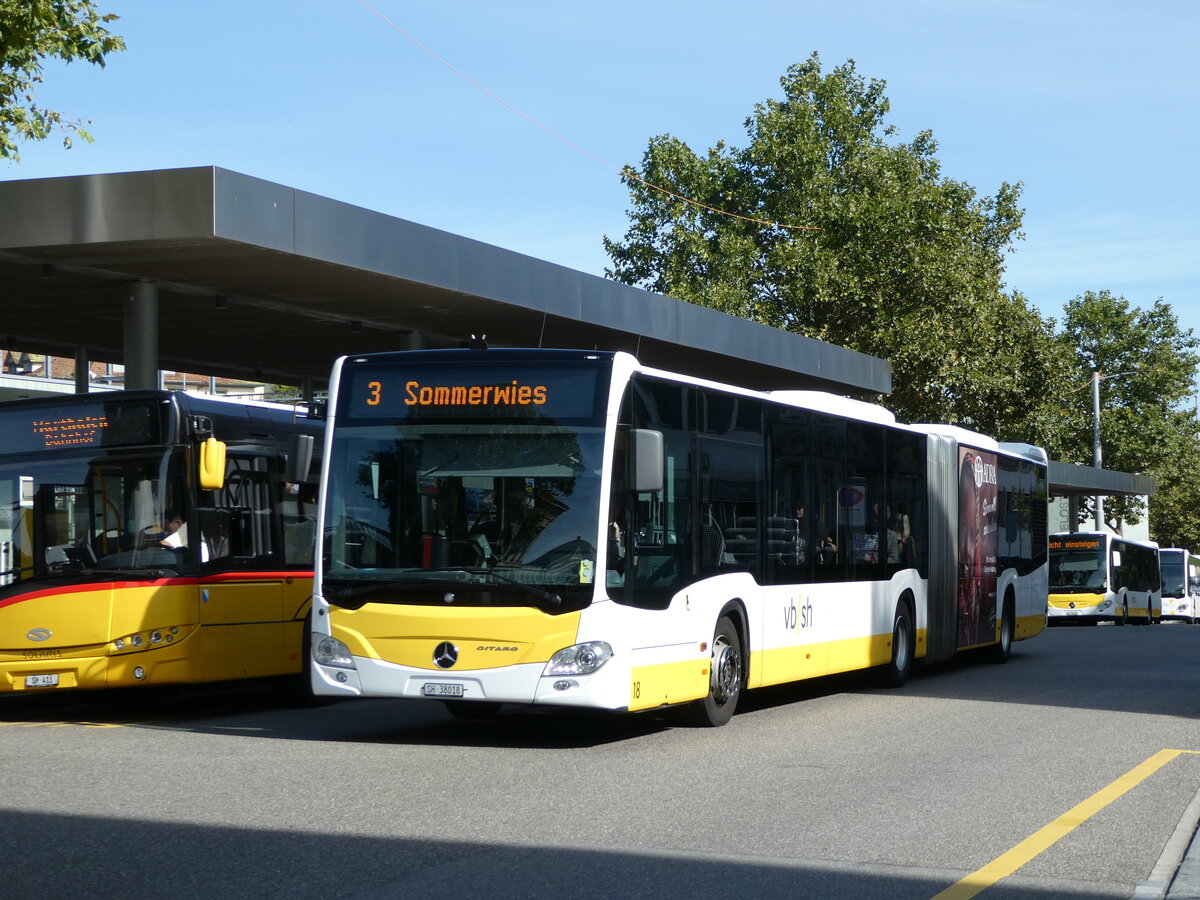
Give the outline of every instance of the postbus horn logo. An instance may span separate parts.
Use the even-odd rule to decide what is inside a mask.
[[[30,641],[39,642],[45,641],[52,637],[52,632],[46,628],[33,628],[28,631],[26,636]]]

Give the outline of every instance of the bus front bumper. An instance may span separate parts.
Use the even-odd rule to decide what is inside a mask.
[[[330,666],[313,662],[313,692],[325,696],[455,700],[620,710],[628,707],[628,675],[610,660],[606,666],[588,675],[546,675],[547,663],[541,662],[499,668],[458,672],[429,670],[399,665],[376,659],[354,656],[352,667]]]

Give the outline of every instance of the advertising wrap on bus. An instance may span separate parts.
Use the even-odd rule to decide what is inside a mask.
[[[994,640],[997,611],[997,454],[968,448],[960,448],[959,514],[959,582],[958,586],[959,624],[958,645],[961,649]]]

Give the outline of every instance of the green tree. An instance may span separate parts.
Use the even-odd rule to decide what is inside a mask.
[[[103,67],[107,55],[125,49],[124,39],[110,33],[105,26],[119,17],[99,13],[93,0],[0,0],[0,158],[19,160],[18,142],[45,139],[56,129],[64,132],[64,146],[71,147],[73,134],[89,142],[93,140],[81,121],[65,118],[61,112],[41,107],[34,99],[35,87],[44,81],[43,67],[48,59],[58,59],[68,63],[81,59]]]
[[[1009,438],[1029,440],[1028,423],[1042,415],[1045,389],[1059,371],[1050,328],[1019,295],[1002,293],[1003,260],[1021,224],[1020,185],[1002,184],[993,196],[980,198],[969,185],[942,176],[932,133],[922,131],[910,143],[892,142],[896,130],[884,121],[890,109],[882,81],[862,79],[851,60],[823,75],[818,55],[790,67],[781,81],[784,97],[759,103],[745,123],[750,143],[741,150],[721,142],[701,156],[669,134],[651,139],[640,169],[627,167],[623,178],[631,194],[630,226],[622,242],[605,239],[613,279],[888,359],[892,363],[894,392],[887,401],[903,419],[959,422]]]
[[[1043,438],[1052,458],[1086,464],[1093,463],[1093,376],[1100,372],[1100,441],[1104,468],[1150,475],[1157,479],[1158,494],[1150,502],[1151,525],[1156,540],[1174,543],[1188,536],[1180,530],[1198,513],[1187,513],[1188,507],[1200,511],[1194,483],[1200,460],[1196,418],[1191,405],[1199,357],[1200,342],[1190,329],[1182,330],[1170,305],[1160,300],[1146,310],[1131,306],[1127,300],[1105,291],[1087,292],[1067,303],[1057,338],[1061,355],[1074,371],[1063,382],[1060,425]],[[1109,498],[1105,503],[1105,520],[1113,524],[1140,521],[1140,507],[1127,499]],[[1187,546],[1200,538],[1200,531],[1193,531]],[[1160,531],[1157,512],[1164,514]]]
[[[1152,538],[1164,547],[1200,548],[1200,480],[1196,476],[1200,468],[1200,435],[1195,414],[1179,412],[1174,414],[1177,424],[1164,447],[1158,470],[1157,492],[1149,501],[1149,514]]]

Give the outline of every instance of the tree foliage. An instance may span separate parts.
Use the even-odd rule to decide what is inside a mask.
[[[1200,539],[1200,498],[1192,475],[1200,465],[1195,413],[1190,407],[1200,355],[1200,342],[1191,330],[1181,329],[1172,308],[1161,299],[1147,309],[1132,307],[1126,299],[1106,291],[1086,292],[1067,303],[1058,335],[1061,356],[1071,366],[1059,404],[1059,426],[1042,437],[1053,459],[1092,464],[1095,417],[1093,410],[1093,373],[1100,372],[1100,441],[1104,468],[1150,475],[1157,479],[1158,493],[1149,503],[1155,539],[1172,544],[1190,535],[1189,544]],[[1104,504],[1107,522],[1139,521],[1139,508],[1128,501],[1110,497]]]
[[[630,193],[629,228],[621,241],[604,239],[613,266],[606,273],[619,281],[884,358],[893,365],[893,392],[887,402],[904,420],[961,423],[1004,439],[1040,443],[1056,460],[1092,463],[1092,372],[1103,373],[1101,435],[1105,468],[1156,476],[1159,491],[1150,504],[1152,535],[1161,543],[1200,548],[1200,443],[1196,414],[1184,408],[1194,388],[1199,344],[1162,301],[1143,311],[1106,292],[1083,294],[1067,304],[1060,324],[1042,317],[1020,294],[1003,291],[1004,258],[1021,235],[1020,184],[1002,183],[993,195],[981,196],[966,183],[943,176],[930,131],[906,143],[897,140],[883,81],[860,77],[852,60],[823,75],[816,53],[781,78],[782,97],[759,103],[744,123],[749,142],[741,149],[721,141],[701,155],[670,134],[651,138],[639,168],[627,167],[623,176]],[[1135,502],[1110,497],[1105,510],[1110,523],[1137,522],[1140,509]]]
[[[606,274],[620,281],[887,359],[892,363],[894,389],[888,404],[908,420],[961,422],[1003,436],[1020,437],[1037,410],[1041,389],[1057,372],[1051,329],[1020,296],[1002,293],[1003,260],[1010,243],[1021,235],[1020,185],[1002,184],[994,195],[980,198],[968,184],[942,176],[931,132],[921,132],[910,143],[895,142],[883,81],[863,79],[850,61],[823,75],[818,55],[790,67],[781,81],[784,97],[759,103],[745,123],[750,143],[740,150],[721,142],[701,156],[670,134],[651,139],[640,169],[626,168],[624,179],[631,193],[630,226],[623,241],[604,240],[613,265]]]
[[[1172,415],[1176,427],[1168,429],[1170,437],[1163,449],[1156,468],[1157,493],[1149,499],[1149,510],[1151,537],[1164,547],[1200,548],[1200,480],[1195,476],[1200,469],[1200,435],[1195,414],[1178,412]]]
[[[106,55],[126,48],[123,39],[110,33],[105,26],[117,19],[116,15],[99,13],[93,0],[0,0],[0,158],[19,160],[19,142],[46,139],[54,129],[64,132],[64,146],[71,147],[73,135],[91,141],[82,121],[67,119],[61,112],[40,106],[34,98],[36,87],[44,81],[43,65],[52,58],[69,63],[79,59],[104,67]]]

